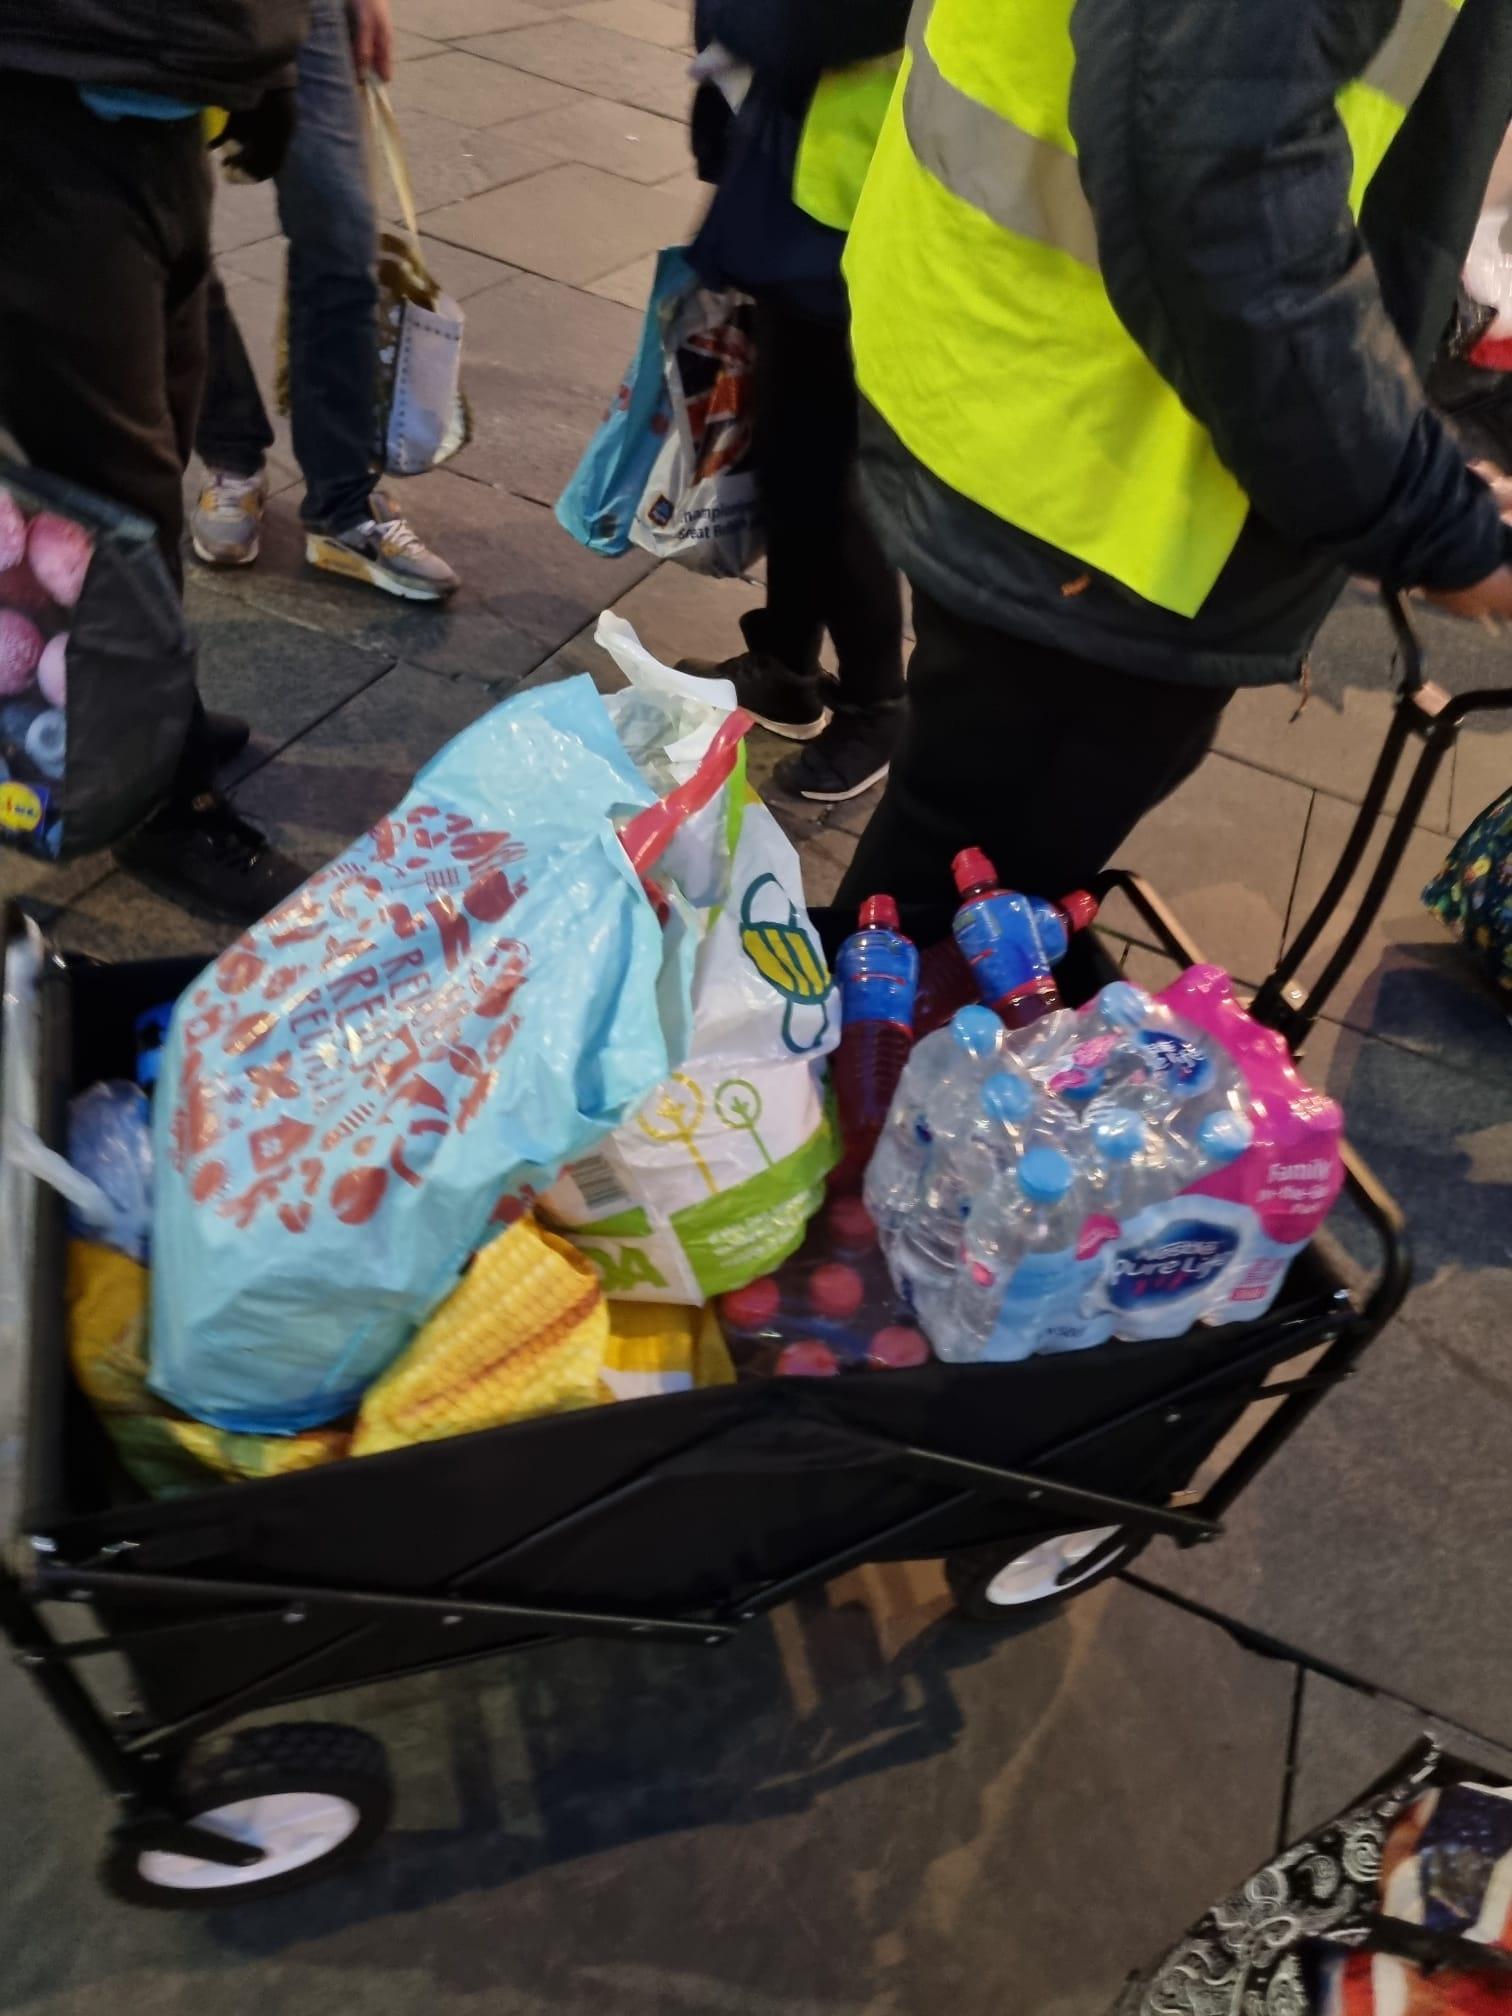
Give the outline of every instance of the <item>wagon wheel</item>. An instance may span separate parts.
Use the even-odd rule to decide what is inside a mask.
[[[236,1731],[215,1749],[190,1756],[180,1773],[173,1802],[178,1817],[262,1850],[261,1859],[240,1868],[139,1844],[126,1826],[110,1842],[101,1870],[104,1886],[125,1902],[164,1908],[194,1908],[286,1892],[319,1878],[363,1852],[387,1827],[394,1798],[384,1746],[363,1731],[344,1725],[312,1722],[275,1724]]]
[[[944,1568],[960,1616],[973,1622],[990,1625],[1008,1633],[1026,1631],[1058,1614],[1070,1599],[1126,1567],[1146,1543],[1147,1536],[1115,1525],[1059,1533],[1030,1544],[999,1542],[965,1549],[947,1558]]]

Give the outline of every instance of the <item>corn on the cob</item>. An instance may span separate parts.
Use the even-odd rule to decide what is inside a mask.
[[[566,1242],[524,1219],[479,1252],[467,1275],[363,1400],[350,1452],[359,1455],[486,1428],[535,1414],[593,1405],[599,1396],[598,1376],[609,1335],[607,1308],[594,1268]]]

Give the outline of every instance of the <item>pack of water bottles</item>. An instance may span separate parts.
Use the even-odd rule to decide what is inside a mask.
[[[1326,1216],[1342,1182],[1339,1108],[1301,1083],[1281,1038],[1251,1021],[1221,969],[1199,966],[1156,998],[1126,981],[1111,984],[1080,1012],[1059,1007],[1015,1029],[987,1005],[970,1006],[912,1048],[863,1185],[894,1282],[943,1360],[998,1360],[1183,1334],[1196,1322],[1225,1323],[1263,1314],[1275,1299],[1292,1259]]]

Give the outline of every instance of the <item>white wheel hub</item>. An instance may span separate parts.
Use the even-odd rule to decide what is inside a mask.
[[[198,1891],[259,1884],[312,1863],[337,1849],[356,1829],[361,1818],[358,1808],[347,1800],[330,1794],[290,1792],[243,1799],[193,1816],[195,1825],[262,1851],[262,1859],[245,1867],[234,1867],[171,1852],[152,1850],[141,1853],[138,1866],[142,1880],[166,1889]]]
[[[1056,1535],[1007,1562],[992,1579],[985,1592],[988,1603],[1005,1607],[1015,1606],[1059,1596],[1097,1572],[1105,1565],[1099,1551],[1121,1530],[1116,1525]],[[1085,1562],[1080,1573],[1074,1572]]]

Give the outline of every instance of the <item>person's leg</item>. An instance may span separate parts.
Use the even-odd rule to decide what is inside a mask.
[[[245,479],[260,475],[275,436],[247,351],[218,273],[211,268],[206,303],[207,362],[194,446],[207,470]]]
[[[307,486],[301,514],[307,527],[341,533],[372,516],[374,404],[377,358],[376,216],[370,186],[362,109],[342,0],[314,0],[310,31],[298,59],[296,131],[277,181],[280,220],[288,242],[288,294],[291,418],[294,450]]]
[[[1190,776],[1210,747],[1230,691],[1127,675],[962,619],[915,587],[916,649],[910,666],[905,731],[882,802],[866,830],[836,898],[837,908],[854,908],[870,893],[891,892],[904,908],[906,925],[923,945],[945,936],[957,901],[950,865],[959,849],[972,844],[987,851],[1004,886],[1053,897],[1082,885],[1104,867],[1142,816]]]
[[[140,513],[155,525],[169,574],[181,582],[182,458],[168,391],[164,335],[170,269],[188,237],[207,213],[204,158],[197,127],[187,139],[177,122],[103,121],[88,110],[70,85],[35,77],[0,73],[0,186],[6,191],[4,227],[0,231],[0,415],[31,461]]]
[[[773,298],[759,299],[755,317],[755,452],[766,541],[767,592],[764,608],[751,614],[744,627],[750,644],[799,673],[816,673],[824,626],[828,581],[838,543],[836,531],[846,468],[845,418],[827,400],[822,352],[823,325],[797,314]]]

